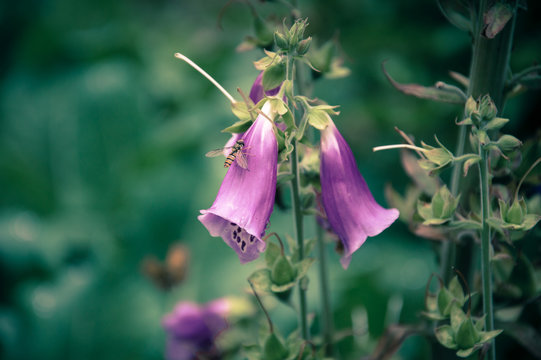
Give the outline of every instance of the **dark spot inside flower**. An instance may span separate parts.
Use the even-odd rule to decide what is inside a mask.
[[[239,234],[242,230],[243,229],[239,226],[237,229],[237,231]]]
[[[233,231],[233,237],[236,238],[237,236],[237,232],[235,231]]]
[[[244,241],[242,241],[241,248],[241,249],[244,253],[246,246],[246,242]]]
[[[236,226],[236,223],[231,222],[230,224],[233,226]]]
[[[235,237],[237,243],[240,243],[241,239],[240,237]]]
[[[255,238],[255,236],[254,235],[250,235],[250,243],[253,243]]]

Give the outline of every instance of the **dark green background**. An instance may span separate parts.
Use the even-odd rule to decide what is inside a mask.
[[[178,50],[196,61],[233,94],[238,86],[247,92],[257,72],[251,64],[263,54],[258,50],[241,53],[234,51],[245,35],[253,34],[251,13],[245,5],[234,3],[224,14],[218,29],[218,15],[225,1],[105,0],[4,1],[0,5],[0,337],[0,357],[8,359],[162,359],[165,337],[159,321],[179,300],[208,301],[218,297],[245,294],[246,277],[263,262],[240,266],[236,255],[220,239],[212,238],[196,219],[199,209],[210,207],[225,172],[219,159],[206,159],[204,153],[223,144],[228,137],[218,131],[234,121],[227,99],[191,68],[172,56]],[[397,151],[371,153],[374,146],[402,142],[393,129],[394,125],[431,144],[434,134],[453,149],[459,107],[408,97],[394,90],[381,73],[381,62],[388,59],[387,68],[398,81],[431,85],[440,79],[451,83],[447,70],[469,73],[470,38],[447,22],[433,1],[350,0],[328,1],[300,1],[301,14],[310,20],[308,32],[321,42],[338,36],[351,77],[337,80],[320,79],[315,86],[314,95],[342,108],[335,122],[355,153],[360,169],[379,203],[385,204],[383,186],[390,182],[401,191],[408,180],[401,169]],[[350,268],[344,272],[329,244],[332,296],[337,328],[346,329],[355,324],[355,331],[370,331],[342,343],[341,358],[354,359],[372,350],[385,325],[396,321],[415,322],[423,305],[424,285],[437,264],[431,243],[410,235],[405,224],[397,223],[378,237],[371,239],[354,255]],[[141,260],[150,253],[164,259],[169,244],[180,241],[190,248],[191,256],[187,281],[169,293],[161,292],[141,274]],[[520,12],[512,60],[515,71],[541,60],[541,31],[537,24],[539,5],[533,1],[528,12]],[[505,116],[513,118],[508,131],[524,139],[538,127],[539,91],[509,101]],[[428,344],[418,337],[407,341],[400,353],[406,359],[428,358]],[[270,312],[284,334],[295,328],[293,310],[279,305]],[[292,233],[291,214],[274,209],[271,230]],[[317,276],[313,271],[310,284],[309,310],[319,311]],[[263,16],[286,13],[281,5],[253,2]],[[307,233],[312,237],[314,224],[307,221]]]

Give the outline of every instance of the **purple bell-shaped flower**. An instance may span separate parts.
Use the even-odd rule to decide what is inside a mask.
[[[332,121],[321,133],[320,173],[322,202],[330,227],[339,237],[344,249],[341,259],[342,266],[346,269],[349,265],[352,255],[365,241],[368,236],[376,236],[392,224],[399,217],[399,211],[395,209],[385,209],[376,202],[357,167],[352,151]]]

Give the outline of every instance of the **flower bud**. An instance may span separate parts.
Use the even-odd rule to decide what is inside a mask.
[[[477,102],[470,96],[467,100],[465,106],[467,117],[469,117],[478,110]]]
[[[455,336],[455,341],[459,349],[468,349],[472,347],[480,340],[480,336],[472,321],[472,320],[469,316],[461,323]]]
[[[287,38],[281,33],[279,32],[275,32],[274,35],[274,39],[277,46],[281,49],[282,49],[286,50],[290,48],[289,42]]]
[[[311,41],[312,43],[312,38],[310,37],[307,38],[299,42],[296,49],[298,55],[303,55],[307,53],[310,47]]]
[[[522,145],[522,143],[520,140],[513,136],[507,134],[500,137],[496,144],[504,153],[513,151],[515,149]]]
[[[479,113],[481,117],[482,121],[489,121],[493,119],[496,115],[497,113],[497,109],[494,103],[490,97],[489,95],[484,95],[486,96],[483,96],[479,105]]]
[[[515,199],[512,204],[509,208],[505,217],[505,221],[511,224],[521,225],[524,220],[524,213],[522,208],[518,200]]]
[[[274,284],[279,285],[284,285],[289,283],[293,281],[295,277],[295,271],[288,259],[284,256],[280,256],[275,262],[272,268],[271,274],[271,278]]]
[[[450,306],[454,298],[447,288],[442,288],[438,293],[437,297],[437,301],[438,309],[441,314],[445,316],[449,316],[450,312],[451,306]]]
[[[286,348],[275,334],[271,333],[265,341],[263,348],[263,360],[282,360],[287,358],[288,352]]]

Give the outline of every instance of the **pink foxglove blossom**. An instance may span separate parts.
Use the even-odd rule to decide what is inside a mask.
[[[241,263],[245,263],[256,259],[265,250],[266,244],[262,239],[274,205],[276,186],[278,147],[272,124],[267,117],[272,118],[271,104],[268,102],[263,105],[262,112],[267,116],[259,115],[251,126],[242,136],[244,143],[244,151],[246,155],[247,169],[243,169],[235,160],[227,172],[214,202],[208,210],[201,210],[201,214],[198,218],[212,236],[222,238],[238,255]]]
[[[344,249],[341,259],[341,263],[344,268],[348,267],[353,253],[363,244],[368,236],[376,236],[388,227],[399,217],[398,209],[385,209],[378,204],[373,197],[365,181],[359,171],[350,148],[331,120],[329,125],[321,132],[321,158],[320,169],[321,191],[323,206],[331,228],[339,237]]]

